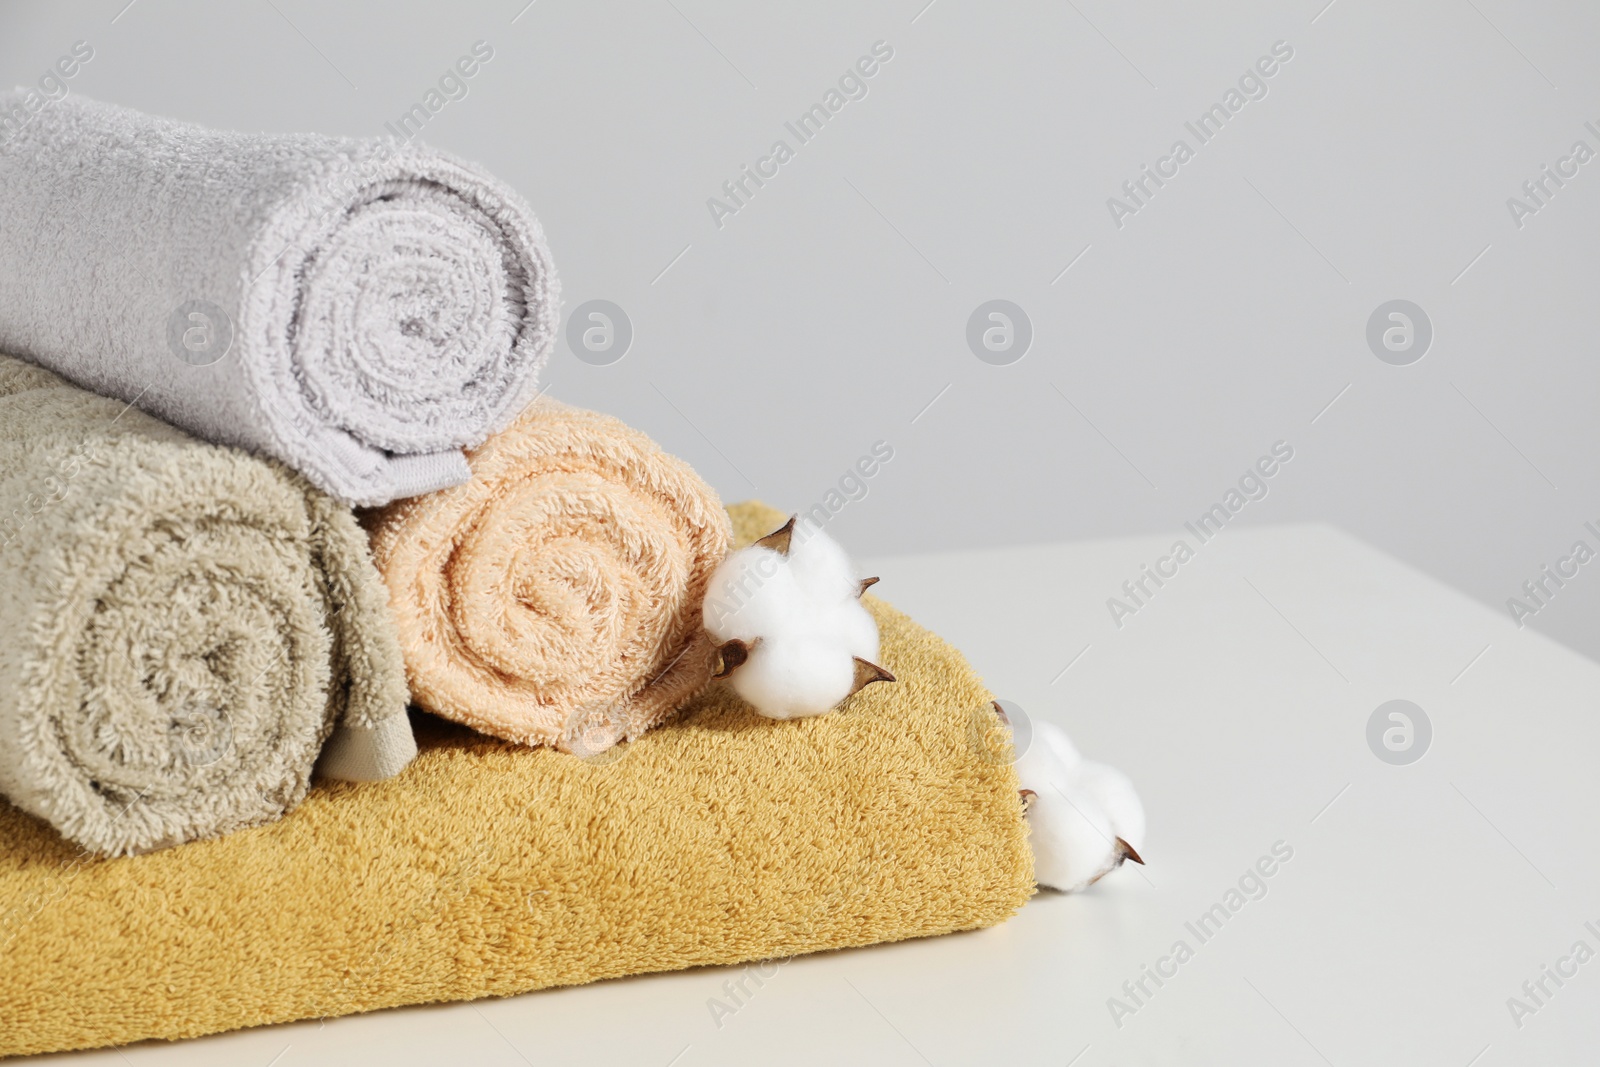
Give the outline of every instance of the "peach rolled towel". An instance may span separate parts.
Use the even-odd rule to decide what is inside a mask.
[[[731,526],[716,494],[688,465],[614,418],[540,398],[505,430],[468,454],[472,475],[465,484],[390,505],[367,516],[375,560],[388,586],[414,699],[423,709],[500,738],[589,756],[655,727],[704,687],[715,669],[716,651],[701,625],[700,609],[709,576],[728,550]]]

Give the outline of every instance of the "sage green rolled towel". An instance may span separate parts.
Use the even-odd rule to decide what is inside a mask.
[[[96,396],[28,363],[0,355],[0,792],[90,852],[115,855],[145,851],[272,821],[306,796],[315,764],[330,777],[366,780],[393,776],[415,755],[401,657],[383,586],[353,515],[286,467],[232,448],[203,443],[123,403]]]

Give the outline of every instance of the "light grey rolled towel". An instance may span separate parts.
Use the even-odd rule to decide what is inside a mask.
[[[513,419],[533,396],[556,331],[558,289],[539,223],[517,194],[473,167],[426,147],[389,140],[220,132],[74,96],[43,108],[0,149],[0,349],[32,360],[97,393],[122,399],[212,442],[237,445],[278,458],[347,504],[377,505],[467,481],[470,471],[462,453]],[[0,115],[18,106],[20,92],[0,93]]]

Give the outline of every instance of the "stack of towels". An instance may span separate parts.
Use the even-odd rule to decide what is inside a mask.
[[[555,337],[559,293],[540,226],[519,196],[473,167],[413,143],[216,132],[74,97],[41,111],[0,153],[0,794],[92,853],[125,856],[278,819],[306,796],[313,774],[362,782],[396,775],[415,753],[407,702],[514,742],[591,755],[660,723],[708,682],[716,656],[698,621],[706,583],[730,543],[729,521],[714,493],[689,467],[614,419],[541,398],[537,378]]]

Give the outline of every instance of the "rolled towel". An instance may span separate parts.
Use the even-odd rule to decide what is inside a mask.
[[[649,438],[610,417],[540,398],[510,427],[469,454],[473,476],[467,484],[393,505],[370,518],[375,562],[387,582],[414,700],[425,709],[500,738],[589,756],[657,725],[705,686],[715,669],[716,651],[701,626],[700,609],[709,577],[728,549],[731,527],[716,494],[682,461],[661,451]]]
[[[223,833],[276,819],[303,799],[320,752],[324,774],[358,780],[392,776],[416,753],[406,710],[403,666],[381,583],[354,515],[280,465],[195,439],[115,400],[97,397],[23,361],[0,356],[0,792],[90,852],[124,855]]]
[[[103,395],[126,400],[209,441],[238,445],[280,459],[343,501],[373,506],[465,481],[469,469],[461,451],[512,420],[532,396],[555,333],[559,295],[540,226],[517,194],[468,165],[418,145],[307,135],[253,135],[214,131],[73,96],[43,109],[0,148],[0,349],[27,358]],[[0,93],[0,115],[19,105],[19,93]]]

